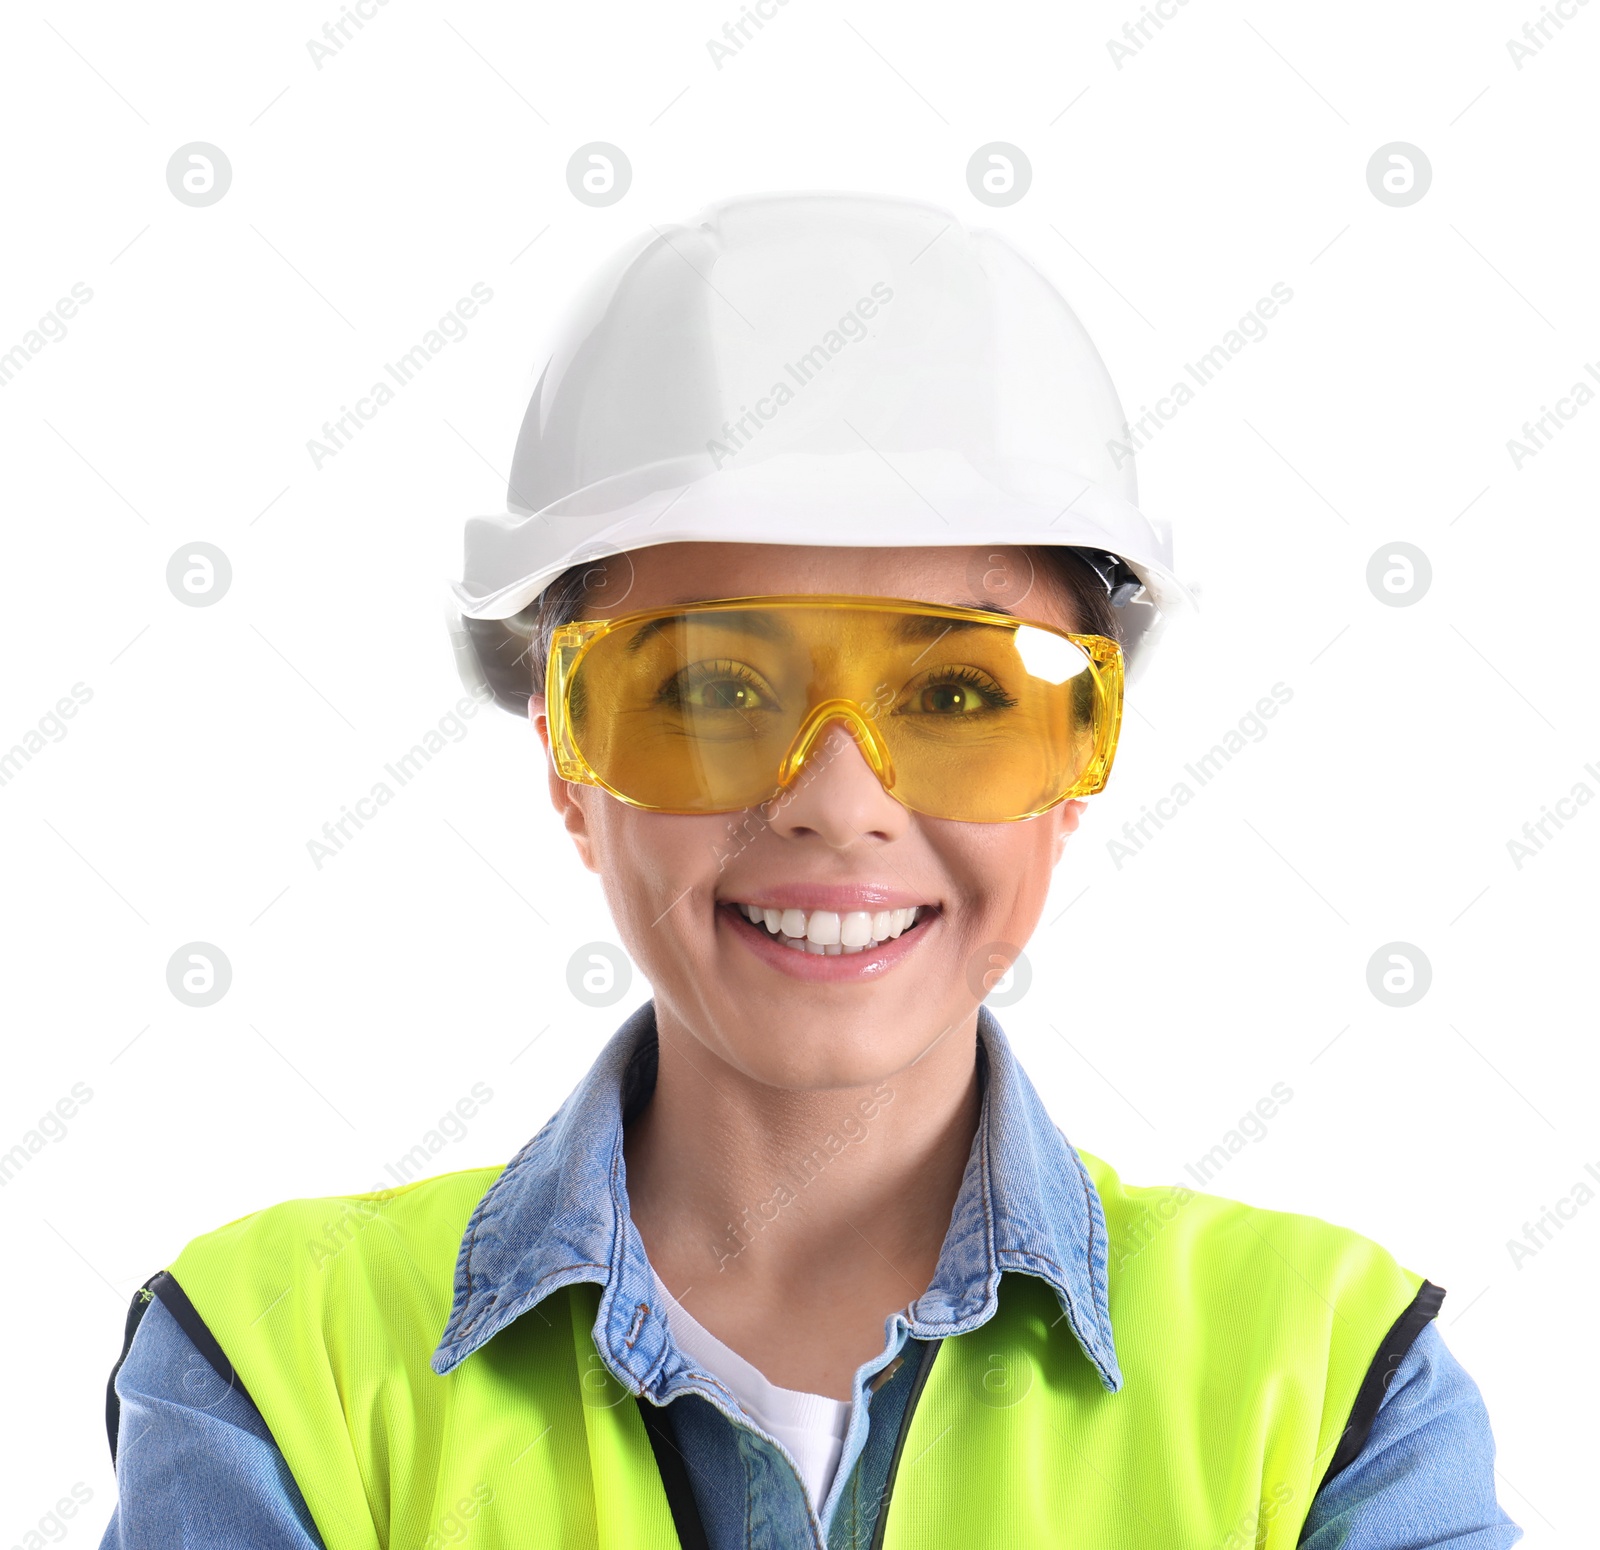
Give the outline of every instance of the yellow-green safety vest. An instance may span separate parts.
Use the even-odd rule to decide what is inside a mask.
[[[907,1408],[875,1541],[886,1550],[1053,1546],[1116,1550],[1291,1550],[1320,1484],[1366,1433],[1388,1375],[1444,1294],[1363,1235],[1306,1215],[1265,1210],[1184,1188],[1127,1187],[1107,1163],[1079,1151],[1101,1197],[1107,1229],[1109,1308],[1124,1385],[1110,1393],[1068,1329],[1050,1285],[1018,1271],[1003,1275],[997,1313],[979,1329],[938,1342]],[[387,1192],[285,1201],[193,1239],[164,1273],[185,1295],[272,1432],[328,1550],[525,1550],[530,1545],[665,1550],[681,1542],[641,1408],[601,1361],[592,1334],[601,1288],[584,1282],[551,1294],[442,1377],[429,1364],[451,1312],[458,1250],[471,1213],[502,1168],[452,1171]],[[363,1224],[329,1254],[324,1224],[353,1209]]]

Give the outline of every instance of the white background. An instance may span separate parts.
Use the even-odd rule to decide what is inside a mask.
[[[1506,1244],[1600,1164],[1592,971],[1600,803],[1584,806],[1519,869],[1506,844],[1579,781],[1600,794],[1594,631],[1597,404],[1518,469],[1506,443],[1600,361],[1594,281],[1598,5],[1583,9],[1519,70],[1505,45],[1538,10],[1528,3],[1301,6],[1192,0],[1118,70],[1107,48],[1137,4],[986,5],[940,19],[920,5],[792,0],[719,71],[706,46],[738,6],[385,6],[318,69],[306,45],[337,6],[10,7],[2,24],[5,259],[0,352],[81,281],[94,299],[0,391],[5,500],[0,750],[20,740],[79,682],[93,699],[0,789],[6,1030],[0,1151],[82,1081],[94,1096],[0,1191],[7,1367],[0,1543],[17,1541],[78,1480],[95,1493],[68,1538],[93,1544],[115,1500],[101,1406],[130,1294],[196,1234],[281,1198],[367,1189],[478,1081],[495,1094],[437,1170],[503,1161],[542,1124],[647,986],[598,1011],[568,993],[568,960],[614,928],[548,805],[529,727],[492,707],[320,870],[306,846],[462,697],[439,608],[466,514],[500,508],[511,450],[553,317],[587,272],[631,236],[743,191],[842,187],[922,197],[1003,232],[1060,284],[1136,415],[1279,281],[1295,298],[1139,459],[1143,505],[1174,523],[1180,572],[1202,588],[1202,619],[1171,632],[1133,699],[1112,788],[1093,802],[1029,952],[1033,984],[1000,1018],[1067,1135],[1138,1183],[1174,1182],[1279,1080],[1294,1099],[1212,1185],[1217,1192],[1358,1227],[1449,1292],[1439,1325],[1489,1404],[1502,1501],[1534,1546],[1591,1544],[1600,1198],[1518,1269]],[[306,443],[479,281],[494,300],[352,444],[316,469]],[[1106,844],[1281,680],[1293,696],[1268,731],[1120,867]],[[567,158],[591,139],[623,147],[635,179],[620,203],[593,210],[567,192]],[[994,139],[1026,151],[1034,184],[1016,205],[988,210],[967,191],[967,158]],[[183,607],[164,579],[173,552],[203,539],[230,557],[233,585],[215,607]],[[234,170],[225,198],[193,209],[167,191],[167,159],[190,140],[221,146]],[[1368,191],[1368,158],[1396,139],[1421,147],[1434,170],[1426,197],[1395,209]],[[1412,607],[1385,606],[1366,585],[1369,557],[1398,540],[1429,556],[1433,585]],[[1399,1010],[1368,990],[1368,959],[1396,940],[1420,947],[1433,968],[1428,994]],[[198,939],[226,952],[232,989],[204,1011],[167,990],[173,952]]]

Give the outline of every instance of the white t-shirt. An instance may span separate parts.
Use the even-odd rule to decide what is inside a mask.
[[[821,1395],[790,1390],[774,1385],[754,1366],[704,1328],[662,1287],[662,1297],[672,1334],[679,1347],[727,1387],[758,1426],[780,1442],[793,1457],[816,1510],[819,1514],[841,1457],[851,1412],[851,1403]]]

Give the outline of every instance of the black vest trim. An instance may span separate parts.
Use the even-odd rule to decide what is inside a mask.
[[[120,1415],[120,1402],[115,1390],[115,1380],[127,1357],[137,1330],[153,1297],[159,1297],[164,1306],[220,1379],[232,1389],[249,1398],[231,1363],[178,1282],[164,1269],[154,1275],[134,1294],[127,1316],[123,1348],[108,1380],[106,1406],[108,1440],[114,1465],[117,1456]]]
[[[709,1543],[694,1495],[685,1460],[677,1444],[664,1409],[649,1402],[641,1394],[636,1398],[663,1484],[679,1542],[683,1550],[709,1550]]]
[[[877,1519],[869,1550],[883,1550],[888,1515],[897,1474],[910,1429],[912,1417],[931,1372],[935,1358],[942,1343],[940,1338],[921,1343],[923,1347],[911,1390],[907,1398],[894,1448],[891,1456],[882,1490]]]
[[[1355,1460],[1366,1444],[1386,1390],[1409,1350],[1422,1330],[1438,1313],[1447,1292],[1425,1278],[1413,1300],[1394,1322],[1375,1356],[1359,1389],[1350,1416],[1319,1490]]]
[[[148,1282],[133,1295],[126,1318],[124,1340],[121,1352],[111,1371],[106,1390],[106,1421],[108,1440],[114,1467],[116,1462],[118,1433],[120,1418],[120,1401],[115,1389],[115,1380],[126,1359],[138,1327],[152,1298]]]

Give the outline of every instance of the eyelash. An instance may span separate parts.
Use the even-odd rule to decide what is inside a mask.
[[[934,686],[954,682],[969,686],[979,694],[989,709],[1007,709],[1016,705],[1016,698],[1008,694],[986,674],[970,667],[951,667],[933,669],[913,691],[918,693]]]
[[[776,700],[775,696],[760,677],[743,664],[727,659],[722,659],[715,662],[694,664],[675,674],[664,683],[658,693],[657,698],[660,703],[681,707],[684,692],[701,684],[730,678],[747,685],[763,696]]]

